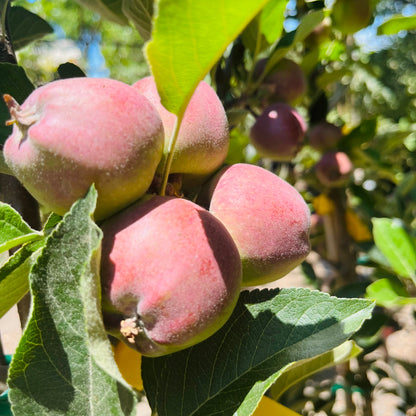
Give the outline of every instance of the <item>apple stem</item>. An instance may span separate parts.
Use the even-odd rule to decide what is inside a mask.
[[[262,34],[260,30],[260,25],[257,32],[255,49],[253,57],[253,63],[255,62],[261,50],[262,36]],[[249,72],[248,77],[247,85],[249,86],[252,85],[254,73],[254,69],[255,65],[253,64]]]
[[[178,136],[180,125],[183,117],[183,113],[177,117],[171,137],[169,143],[167,154],[164,163],[162,174],[162,181],[160,190],[159,195],[164,196],[166,192],[166,189],[170,172],[173,159],[174,150]]]

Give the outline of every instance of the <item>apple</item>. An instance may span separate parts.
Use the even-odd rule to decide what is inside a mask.
[[[228,151],[229,141],[228,121],[222,104],[212,87],[202,80],[197,87],[187,107],[181,124],[176,143],[170,173],[179,173],[193,175],[208,175],[215,171],[224,161]],[[134,88],[149,99],[158,111],[163,122],[165,133],[165,142],[163,158],[159,166],[162,170],[167,156],[169,144],[177,118],[175,114],[171,113],[163,107],[155,82],[153,77],[146,77],[133,84]]]
[[[117,80],[93,78],[72,78],[51,82],[33,91],[21,106],[9,95],[4,96],[11,115],[12,133],[6,141],[3,150],[6,163],[17,178],[45,209],[61,215],[65,214],[76,200],[84,196],[91,184],[95,183],[98,194],[96,220],[110,216],[141,197],[150,185],[162,155],[164,136],[162,121],[153,105],[132,87]]]
[[[209,337],[227,321],[237,301],[241,286],[241,262],[236,245],[224,225],[205,209],[186,199],[164,196],[155,196],[145,201],[136,203],[102,223],[103,234],[101,275],[103,291],[103,310],[108,331],[147,356],[158,356],[171,353],[191,346]]]
[[[283,102],[294,105],[300,102],[306,93],[307,87],[307,82],[302,68],[295,62],[287,58],[283,58],[276,63],[265,77],[260,87],[260,92],[264,97],[265,102],[268,104],[275,102]],[[265,69],[269,58],[263,58],[257,62],[254,72],[256,77],[260,76]]]
[[[316,175],[319,181],[324,185],[328,187],[339,187],[347,184],[353,171],[353,165],[350,159],[346,153],[338,151],[329,151],[322,156],[315,166]]]
[[[323,151],[334,149],[342,137],[342,133],[341,129],[337,126],[331,123],[324,121],[318,123],[311,127],[307,133],[308,141],[311,146],[318,150]]]
[[[260,156],[266,157],[276,161],[289,161],[294,158],[302,146],[306,128],[306,124],[300,115],[290,105],[283,103],[276,103],[267,107],[256,120],[250,131],[250,139]]]
[[[205,192],[203,203],[209,205],[209,211],[223,223],[233,238],[238,248],[242,262],[243,270],[243,286],[253,286],[271,282],[284,276],[303,261],[310,250],[309,236],[310,218],[309,208],[300,194],[294,187],[270,171],[251,164],[240,163],[222,169],[214,178]]]

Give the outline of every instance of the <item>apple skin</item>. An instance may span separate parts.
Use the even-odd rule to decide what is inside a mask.
[[[256,120],[250,131],[250,138],[251,142],[261,156],[269,158],[275,161],[289,161],[293,159],[302,146],[306,128],[306,124],[300,115],[290,106],[284,103],[276,103],[267,107]]]
[[[226,227],[237,245],[243,265],[243,286],[250,286],[259,285],[271,282],[284,276],[304,260],[310,250],[309,236],[310,218],[310,212],[307,205],[302,197],[294,187],[273,173],[255,165],[241,163],[224,168],[216,175],[206,191],[203,203],[209,204],[209,211],[219,219]]]
[[[329,151],[322,155],[322,156],[315,166],[315,172],[318,179],[322,184],[328,187],[341,187],[347,184],[351,176],[353,169],[353,165],[350,159],[346,153],[338,151]]]
[[[342,133],[341,129],[337,126],[328,122],[324,121],[318,123],[311,127],[307,133],[308,141],[311,146],[316,149],[322,151],[326,151],[335,148],[337,144],[338,144],[342,137]]]
[[[241,287],[241,262],[236,245],[223,224],[205,209],[186,199],[163,196],[155,196],[146,201],[137,203],[102,223],[103,236],[101,277],[103,290],[103,309],[106,315],[123,316],[123,320],[106,318],[107,329],[146,356],[160,356],[186,348],[204,340],[215,332],[227,321],[237,301]]]
[[[98,199],[95,218],[99,220],[108,217],[141,197],[148,189],[162,155],[164,135],[162,122],[156,110],[150,102],[129,85],[110,79],[88,78],[72,78],[52,82],[34,90],[20,107],[9,95],[6,99],[12,116],[13,130],[4,146],[5,161],[13,173],[33,196],[48,210],[61,215],[65,214],[76,200],[84,196],[91,184],[95,183],[98,193]]]
[[[332,8],[332,16],[333,26],[345,35],[352,34],[366,27],[370,24],[372,13],[372,0],[336,0]]]
[[[176,143],[170,173],[179,173],[195,175],[208,175],[215,171],[225,160],[229,145],[229,137],[228,122],[223,105],[213,89],[206,82],[201,81],[195,91],[188,105],[183,118]],[[169,112],[163,106],[153,77],[146,77],[133,84],[134,88],[149,99],[158,111],[163,122],[165,133],[165,142],[164,153],[159,170],[163,168],[167,154],[169,144],[177,118],[175,114]]]
[[[283,58],[277,62],[265,77],[260,87],[261,95],[264,95],[265,102],[268,104],[275,102],[284,102],[291,105],[297,104],[301,101],[305,94],[307,89],[307,82],[302,68],[295,62],[287,58]],[[256,77],[260,75],[266,67],[268,58],[263,58],[257,62],[254,72]]]

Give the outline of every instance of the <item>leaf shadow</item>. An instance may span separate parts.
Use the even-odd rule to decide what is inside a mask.
[[[269,309],[257,308],[261,303],[271,303],[281,291],[278,289],[266,290],[243,291],[238,303],[229,321],[217,332],[205,341],[190,348],[164,357],[143,359],[142,370],[144,385],[151,407],[158,412],[159,416],[232,416],[257,382],[264,381],[290,363],[322,353],[344,342],[349,336],[340,322],[333,317],[319,319],[314,323],[308,323],[308,318],[302,313],[297,312],[300,318],[294,323],[290,323],[290,312],[281,305],[276,311],[271,304]],[[300,291],[299,300],[295,306],[302,307],[302,295],[309,291]]]

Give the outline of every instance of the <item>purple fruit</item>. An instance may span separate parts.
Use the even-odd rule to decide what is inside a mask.
[[[289,105],[282,103],[275,103],[266,108],[260,116],[256,120],[250,131],[250,136],[251,142],[260,155],[276,161],[289,161],[294,158],[302,146],[306,127],[305,123],[300,115]]]

